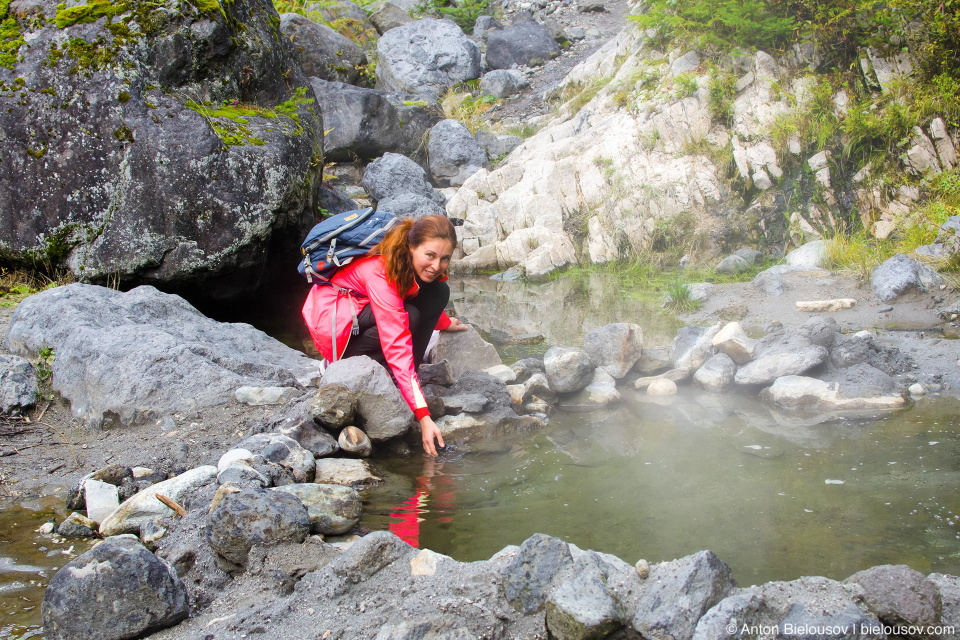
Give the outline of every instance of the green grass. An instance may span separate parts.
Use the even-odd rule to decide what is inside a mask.
[[[40,274],[18,270],[5,270],[0,270],[0,307],[15,307],[25,298],[50,288],[71,282],[73,278],[65,273],[55,280],[46,277]]]
[[[669,309],[682,312],[688,311],[692,311],[699,307],[699,302],[693,299],[691,288],[687,283],[676,281],[667,286],[666,292],[666,302],[664,306]]]

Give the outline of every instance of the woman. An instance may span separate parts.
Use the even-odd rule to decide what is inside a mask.
[[[391,370],[403,396],[420,424],[424,451],[431,456],[438,455],[434,441],[444,446],[440,432],[430,415],[416,376],[416,368],[421,364],[433,330],[462,331],[468,327],[457,319],[448,317],[443,311],[449,299],[449,287],[446,283],[448,266],[457,241],[454,226],[445,216],[436,215],[417,219],[405,218],[391,228],[381,242],[371,250],[371,256],[356,259],[336,272],[329,286],[314,285],[303,307],[303,316],[317,348],[327,361],[333,362],[345,357],[367,355]]]

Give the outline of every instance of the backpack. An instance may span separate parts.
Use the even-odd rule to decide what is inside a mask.
[[[299,272],[306,277],[308,282],[327,286],[338,268],[350,263],[355,257],[367,255],[370,249],[380,242],[386,233],[398,220],[394,215],[367,208],[362,210],[347,211],[330,217],[316,224],[308,234],[301,247],[303,258],[298,267]]]

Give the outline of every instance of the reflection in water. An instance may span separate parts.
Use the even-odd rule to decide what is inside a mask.
[[[613,412],[555,414],[547,431],[514,442],[509,454],[447,453],[425,467],[423,458],[379,461],[390,481],[367,492],[363,524],[373,529],[390,529],[419,545],[464,561],[484,559],[538,531],[633,562],[642,557],[654,561],[674,559],[707,548],[729,563],[742,586],[812,574],[842,579],[859,570],[879,564],[905,563],[920,571],[960,574],[960,498],[954,490],[960,477],[960,407],[955,400],[932,400],[880,419],[815,417],[782,419],[751,398],[689,393],[665,405],[635,401]]]

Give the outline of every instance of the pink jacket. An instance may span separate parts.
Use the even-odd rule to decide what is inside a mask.
[[[429,414],[415,371],[408,315],[402,301],[417,295],[419,287],[416,283],[402,298],[387,280],[382,256],[372,256],[358,259],[337,270],[328,286],[314,285],[306,298],[302,311],[306,325],[317,348],[328,362],[338,361],[346,349],[350,338],[354,314],[358,315],[366,305],[370,303],[379,332],[382,350],[403,396],[418,420]],[[449,326],[451,320],[443,313],[435,329],[442,330]]]

